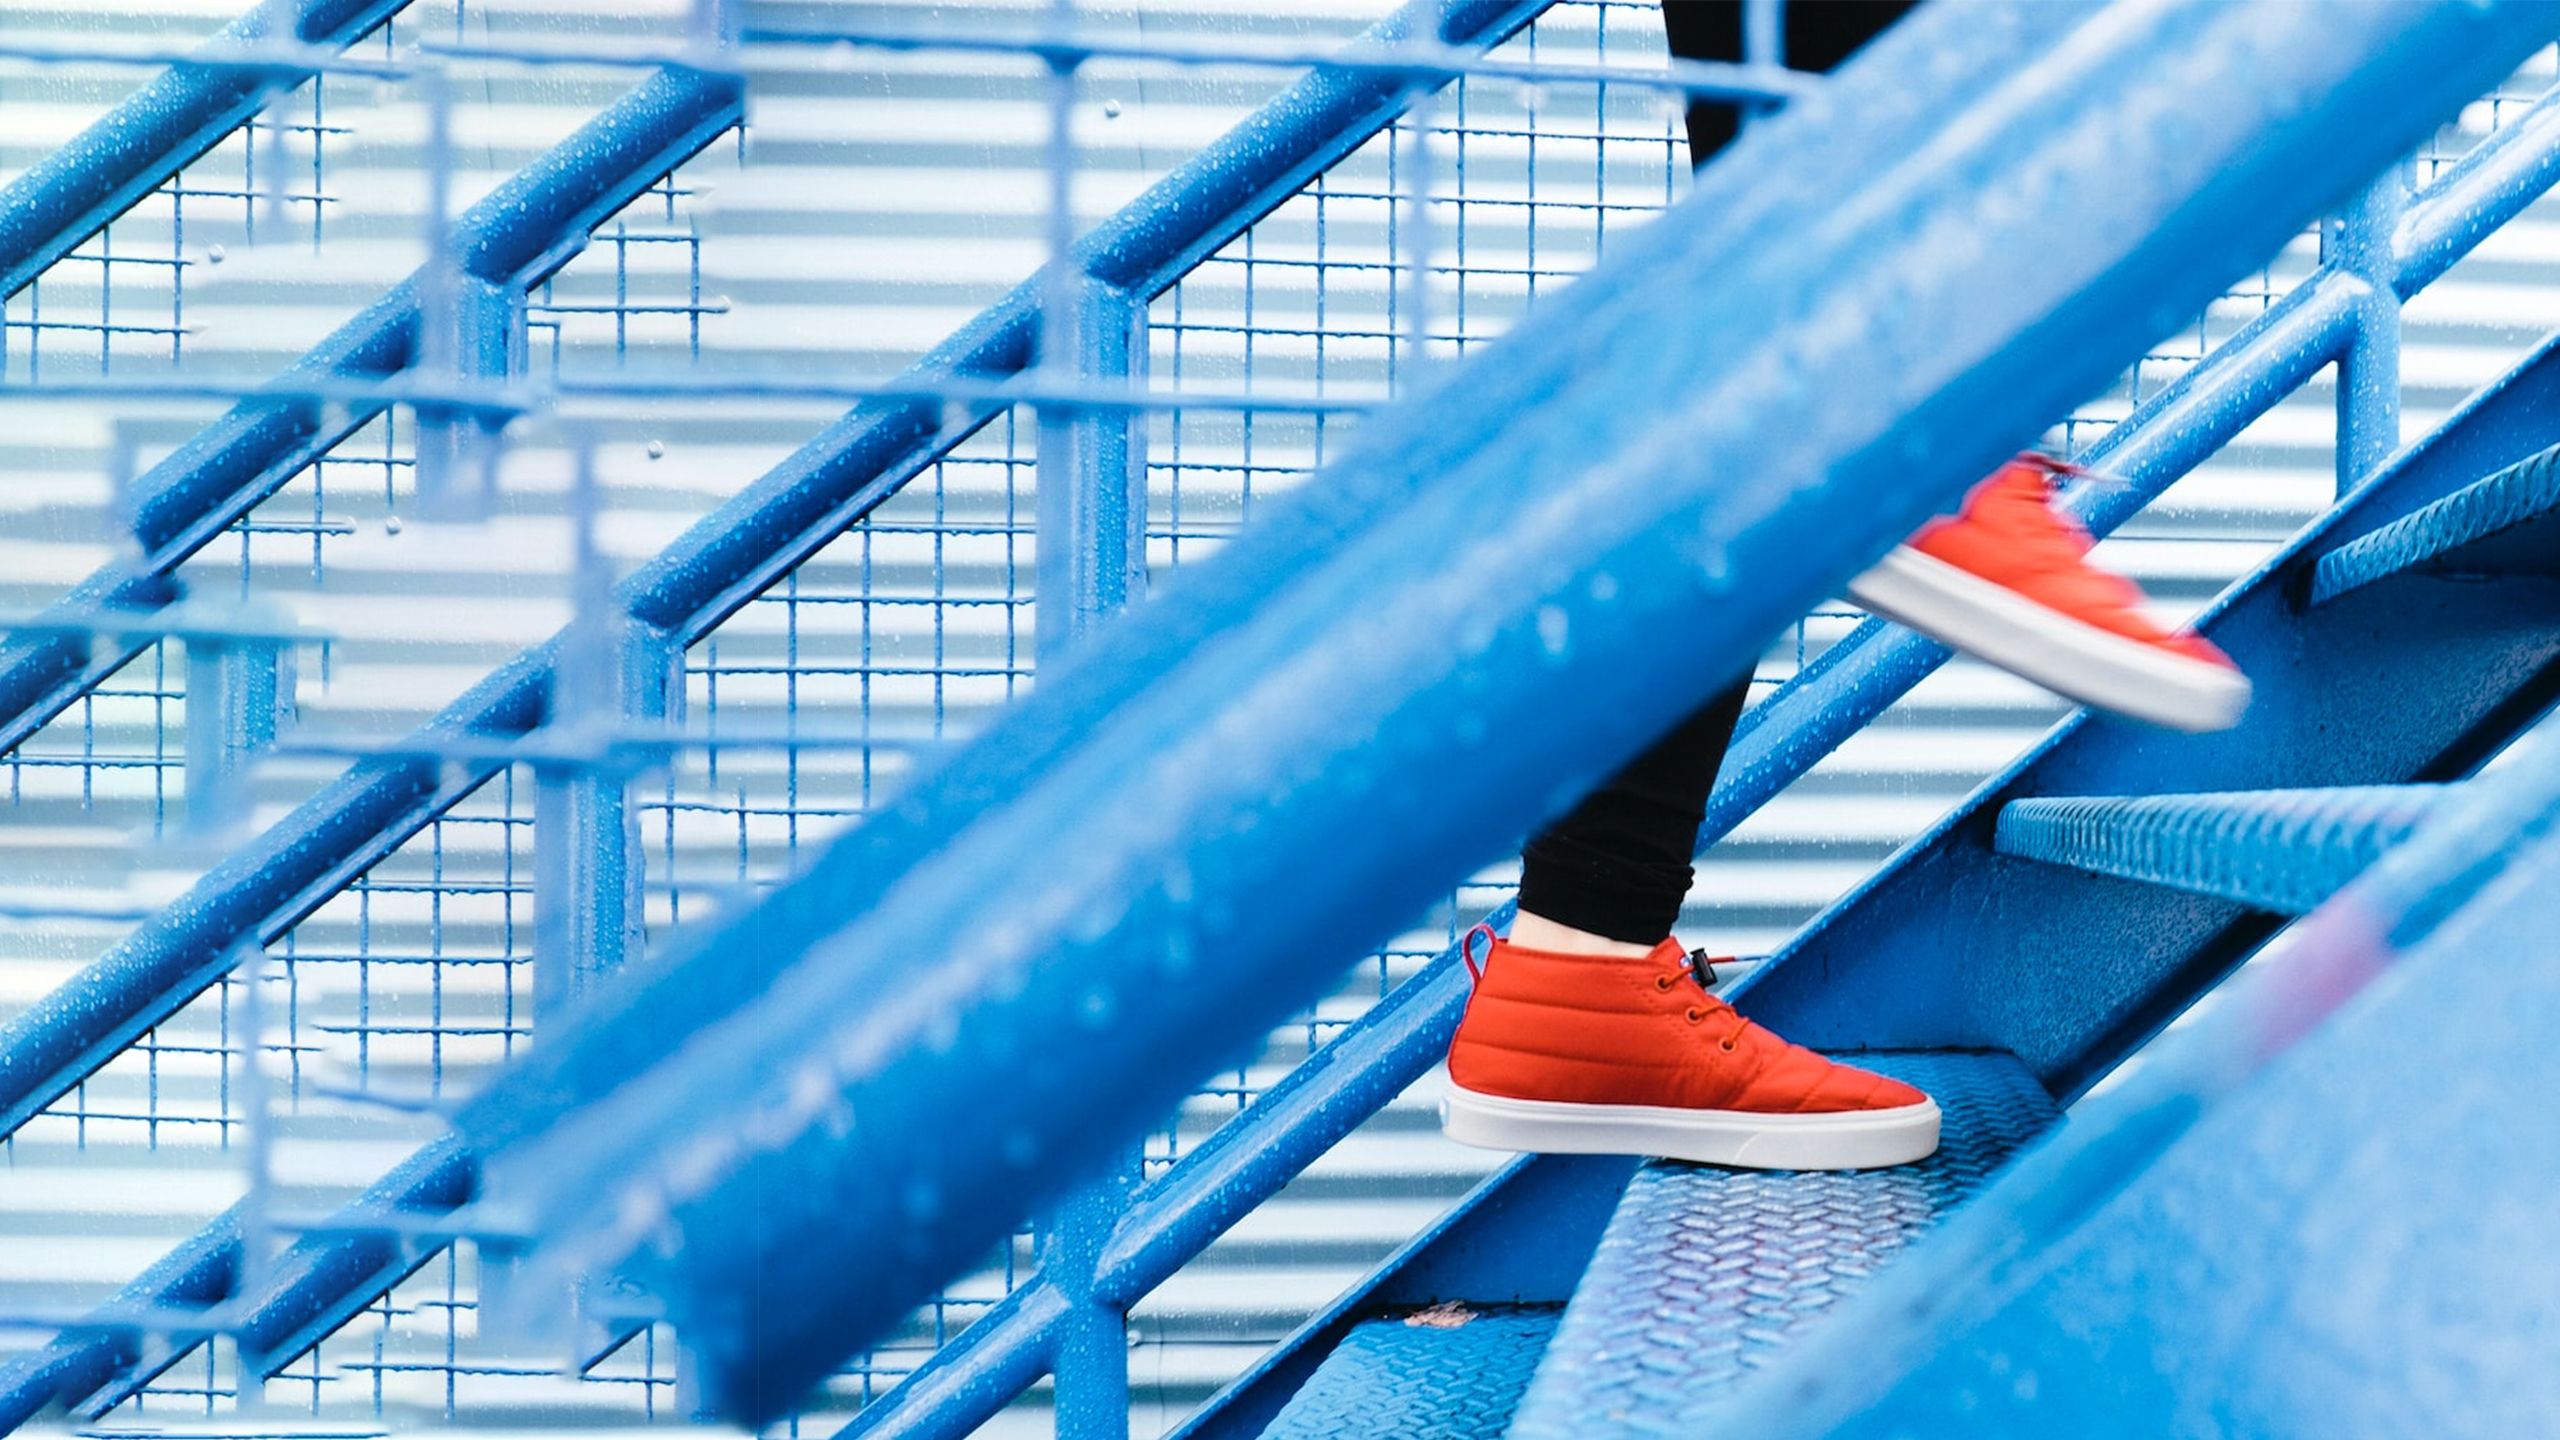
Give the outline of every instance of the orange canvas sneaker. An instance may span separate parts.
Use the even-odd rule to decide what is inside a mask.
[[[1834,1170],[1896,1165],[1926,1158],[1939,1144],[1940,1108],[1923,1092],[1886,1077],[1832,1062],[1741,1017],[1702,987],[1688,955],[1669,939],[1641,958],[1557,954],[1515,947],[1481,925],[1464,943],[1477,983],[1452,1045],[1443,1122],[1450,1139],[1485,1148],[1528,1152],[1648,1155],[1747,1168]]]
[[[2224,654],[2198,635],[2166,631],[2141,613],[2143,594],[2133,582],[2090,563],[2091,536],[2050,504],[2050,479],[2070,467],[2041,455],[2023,455],[1974,488],[1958,517],[1934,522],[1849,586],[1849,598],[1864,608],[2084,704],[2185,731],[2215,731],[2236,724],[2250,697],[2249,682]]]

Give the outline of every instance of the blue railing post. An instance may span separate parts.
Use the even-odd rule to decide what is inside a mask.
[[[2406,165],[2396,166],[2366,189],[2350,207],[2324,221],[2321,233],[2321,259],[2362,284],[2355,306],[2352,338],[2337,364],[2335,465],[2338,494],[2344,496],[2397,450],[2400,436],[2401,300],[2394,283],[2399,266],[2393,239],[2410,196]]]
[[[224,824],[239,796],[239,784],[253,758],[274,743],[281,727],[291,719],[295,702],[294,648],[279,632],[291,621],[277,606],[252,602],[232,618],[249,622],[239,634],[193,633],[185,639],[185,829],[201,836]]]
[[[422,298],[422,373],[432,381],[498,387],[523,371],[526,295],[518,285],[454,273]],[[494,501],[496,442],[509,417],[504,412],[480,411],[453,404],[421,404],[415,408],[416,501],[422,517],[458,521],[484,519]]]
[[[591,447],[581,445],[573,487],[577,611],[551,677],[542,737],[551,742],[535,761],[535,1024],[540,1026],[590,992],[596,983],[618,972],[639,945],[643,921],[641,848],[628,792],[633,770],[624,741],[662,726],[669,716],[679,650],[667,633],[631,617],[614,601],[611,568],[595,539],[597,500]]]
[[[1142,592],[1145,573],[1144,526],[1146,511],[1143,412],[1128,407],[1044,406],[1038,430],[1036,647],[1044,668]],[[1069,1304],[1054,1358],[1056,1435],[1062,1440],[1126,1440],[1129,1399],[1126,1313],[1096,1291],[1102,1247],[1127,1211],[1142,1164],[1132,1153],[1117,1159],[1102,1178],[1071,1193],[1053,1213],[1040,1264]],[[1042,369],[1056,380],[1093,392],[1134,387],[1145,369],[1145,301],[1127,289],[1063,268],[1053,276],[1045,318]]]
[[[1036,636],[1042,662],[1144,591],[1146,478],[1142,413],[1134,408],[1054,406],[1043,408],[1038,437]],[[1095,390],[1126,387],[1145,370],[1145,303],[1127,290],[1087,276],[1067,283],[1073,298],[1062,355],[1043,364],[1059,380]]]

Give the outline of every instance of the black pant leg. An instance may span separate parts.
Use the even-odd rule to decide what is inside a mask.
[[[1524,848],[1520,907],[1532,914],[1621,942],[1651,945],[1668,935],[1695,876],[1692,864],[1698,827],[1748,692],[1747,676],[1706,703]],[[1783,9],[1784,58],[1792,68],[1828,71],[1911,9],[1918,0],[1794,0]],[[1664,18],[1672,55],[1687,59],[1738,61],[1743,58],[1742,0],[1664,0]],[[1686,115],[1693,165],[1702,165],[1736,136],[1738,115],[1730,104],[1692,103]]]

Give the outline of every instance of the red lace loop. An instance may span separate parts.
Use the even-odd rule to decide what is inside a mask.
[[[1498,938],[1492,924],[1480,922],[1469,930],[1460,942],[1460,956],[1470,975],[1472,984],[1480,984],[1484,973],[1483,966],[1474,953],[1475,942],[1480,935],[1485,943],[1485,958],[1489,960],[1491,950]]]

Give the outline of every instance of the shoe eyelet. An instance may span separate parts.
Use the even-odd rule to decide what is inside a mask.
[[[1704,1017],[1706,1012],[1701,1007],[1691,1006],[1686,1010],[1686,1017],[1690,1023],[1699,1023]]]
[[[1654,983],[1658,991],[1666,991],[1672,988],[1676,983],[1676,978],[1668,973],[1656,975]]]
[[[1728,1038],[1718,1042],[1719,1048],[1722,1052],[1733,1053],[1737,1047],[1734,1041]]]

